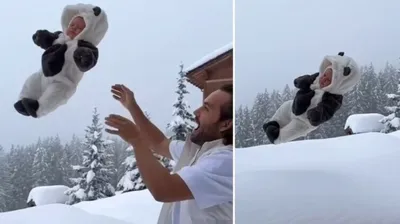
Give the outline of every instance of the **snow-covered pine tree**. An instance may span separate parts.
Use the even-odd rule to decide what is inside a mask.
[[[124,174],[118,183],[117,186],[116,190],[118,191],[122,191],[122,193],[146,189],[146,187],[141,178],[140,175],[138,168],[137,168],[135,156],[132,154],[127,157],[123,163],[123,166],[124,164],[126,170]],[[129,147],[125,150],[132,152],[134,148],[130,147]]]
[[[0,212],[4,212],[8,210],[7,203],[12,197],[11,196],[11,188],[12,190],[10,176],[9,172],[8,163],[5,151],[1,145],[0,148]]]
[[[34,181],[32,170],[32,160],[33,162],[36,146],[34,145],[29,145],[24,147],[20,146],[12,146],[7,156],[11,183],[14,186],[11,190],[12,200],[9,200],[8,205],[8,210],[14,210],[24,208],[26,207],[26,199],[29,193],[32,188]]]
[[[190,123],[195,121],[193,114],[189,112],[190,107],[184,100],[184,96],[189,93],[186,88],[186,75],[183,69],[183,65],[181,62],[180,66],[180,70],[178,80],[178,86],[176,92],[178,95],[177,101],[173,104],[174,110],[172,115],[173,117],[172,121],[167,125],[167,129],[169,129],[173,134],[172,139],[181,140],[185,140],[187,135],[193,130],[193,125]]]
[[[273,114],[273,113],[270,109],[270,97],[267,91],[267,90],[264,91],[266,92],[257,94],[255,101],[252,108],[250,112],[251,114],[251,119],[253,123],[254,129],[254,144],[257,145],[267,144],[269,142],[263,129],[263,126]]]
[[[243,111],[243,107],[241,104],[237,110],[236,108],[235,117],[235,147],[240,148],[244,146],[244,142],[243,141],[245,137],[245,124],[243,123],[244,117]]]
[[[49,184],[48,175],[47,175],[49,171],[49,163],[50,155],[48,149],[43,147],[41,143],[41,140],[39,139],[35,153],[33,162],[32,167],[32,169],[34,181],[33,187],[50,185]]]
[[[135,156],[133,153],[133,148],[134,147],[130,146],[125,150],[130,153],[126,158],[123,164],[125,167],[125,172],[124,174],[118,182],[116,190],[118,191],[122,191],[122,193],[133,191],[142,190],[146,189],[146,188],[145,184],[144,184],[137,166]],[[171,172],[173,167],[170,160],[169,159],[158,154],[153,152],[153,154],[163,166],[167,168],[168,168]],[[150,115],[146,111],[144,112],[147,118],[150,119]]]
[[[398,89],[396,94],[387,94],[387,96],[390,100],[394,102],[394,106],[386,106],[385,109],[391,113],[380,121],[384,124],[384,128],[381,132],[388,133],[395,131],[400,130],[400,81],[398,84]]]
[[[115,189],[110,183],[110,175],[109,164],[110,156],[106,152],[107,145],[102,138],[102,126],[99,122],[99,115],[95,107],[92,118],[92,124],[87,127],[83,152],[83,162],[81,166],[75,166],[72,168],[81,174],[79,178],[70,178],[76,185],[65,192],[65,194],[69,196],[69,200],[66,204],[74,204],[83,201],[90,201],[108,197],[115,195]]]
[[[251,113],[248,107],[246,105],[243,110],[243,115],[244,133],[245,133],[243,141],[243,147],[248,147],[255,146],[256,141],[255,130],[252,118]]]

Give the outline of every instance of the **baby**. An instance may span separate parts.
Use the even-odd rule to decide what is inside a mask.
[[[66,104],[75,92],[79,83],[85,72],[91,70],[97,63],[99,53],[97,47],[105,35],[108,29],[107,14],[99,7],[88,4],[77,4],[75,5],[68,5],[64,8],[61,19],[61,23],[63,32],[59,31],[53,33],[46,30],[38,30],[33,36],[33,42],[40,47],[45,50],[42,56],[41,65],[41,69],[28,77],[24,84],[18,100],[14,105],[15,110],[25,116],[30,116],[37,118],[44,116],[55,110],[60,106]]]
[[[304,75],[299,77],[294,80],[295,87],[299,89],[294,99],[284,102],[278,109],[269,122],[263,125],[264,130],[271,143],[276,144],[292,141],[300,137],[305,136],[312,131],[316,129],[323,123],[331,119],[342,104],[343,94],[347,93],[357,84],[361,77],[361,74],[358,66],[354,60],[341,52],[337,55],[331,56],[326,56],[320,66],[319,72],[312,75]]]

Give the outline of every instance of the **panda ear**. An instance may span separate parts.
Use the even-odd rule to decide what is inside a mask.
[[[339,52],[338,55],[340,56],[344,56],[344,52]]]
[[[346,76],[350,75],[351,71],[351,68],[346,66],[347,67],[344,67],[343,75]]]
[[[94,15],[96,16],[100,15],[101,11],[101,8],[97,6],[93,8]]]

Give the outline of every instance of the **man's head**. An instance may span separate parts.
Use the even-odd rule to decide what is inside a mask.
[[[219,89],[213,92],[204,100],[203,105],[194,112],[197,125],[198,125],[196,129],[192,132],[191,137],[191,141],[196,144],[201,145],[206,142],[215,140],[223,138],[225,145],[233,144],[233,84],[223,86]]]
[[[322,75],[319,80],[320,88],[323,88],[330,85],[332,81],[332,78],[333,72],[331,65],[329,68],[328,66]]]
[[[85,29],[86,25],[85,21],[84,21],[83,17],[79,16],[78,16],[73,19],[72,20],[68,27],[67,32],[66,34],[72,39],[73,39],[77,36]]]

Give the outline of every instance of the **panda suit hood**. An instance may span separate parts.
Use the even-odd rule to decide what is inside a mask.
[[[68,5],[64,7],[61,19],[62,30],[65,34],[71,21],[76,17],[80,16],[84,19],[86,26],[82,32],[73,39],[80,40],[84,40],[89,42],[96,46],[99,44],[105,35],[108,29],[108,22],[107,15],[104,10],[97,6],[89,4],[84,4],[81,3],[73,5]]]
[[[346,56],[341,52],[337,55],[331,55],[325,56],[320,66],[319,71],[319,76],[315,80],[311,86],[312,90],[319,89],[334,94],[342,95],[352,90],[354,86],[358,83],[361,78],[361,74],[360,69],[354,59],[350,57]],[[332,75],[331,84],[321,89],[319,83],[320,77],[330,65],[333,71]]]

